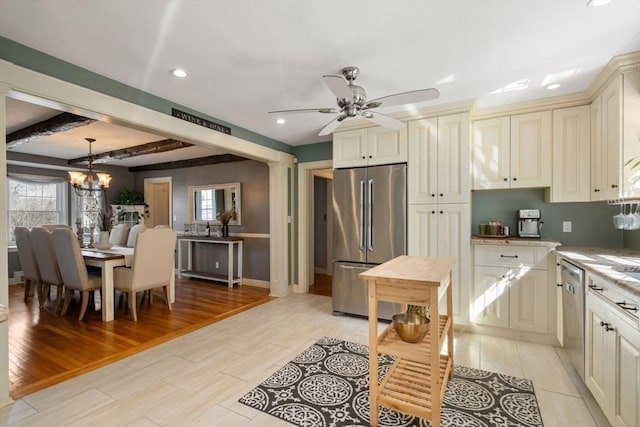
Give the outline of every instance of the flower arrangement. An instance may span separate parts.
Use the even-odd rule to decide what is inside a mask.
[[[113,218],[112,213],[110,207],[105,209],[100,209],[98,212],[98,217],[97,226],[100,231],[105,231],[110,232],[113,226]]]
[[[228,211],[222,211],[217,213],[217,217],[221,223],[222,226],[227,226],[231,219],[235,218],[235,211],[236,210],[232,209]]]

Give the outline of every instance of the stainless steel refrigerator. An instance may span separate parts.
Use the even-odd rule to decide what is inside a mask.
[[[357,277],[359,273],[401,255],[406,254],[407,194],[406,164],[394,164],[390,165],[334,170],[333,179],[334,232],[333,243],[333,254],[334,258],[332,294],[334,313],[343,313],[368,316],[367,283]],[[399,305],[381,301],[378,308],[379,318],[390,319],[393,314],[401,312]]]

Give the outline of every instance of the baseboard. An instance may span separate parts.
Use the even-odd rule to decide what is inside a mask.
[[[480,325],[473,323],[471,323],[460,329],[461,332],[468,332],[520,341],[538,344],[542,344],[555,347],[559,347],[559,343],[554,334],[547,334],[514,330],[514,329]]]
[[[242,278],[242,283],[243,285],[256,287],[270,289],[270,282],[261,280],[246,278]]]
[[[326,268],[322,268],[316,267],[314,269],[314,273],[317,274],[329,275]]]

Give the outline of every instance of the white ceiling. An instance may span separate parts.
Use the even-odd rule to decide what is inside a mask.
[[[615,0],[600,8],[586,7],[587,0],[495,0],[401,1],[259,0],[253,1],[143,0],[76,1],[0,0],[0,35],[118,81],[293,146],[330,139],[315,134],[333,117],[316,113],[288,116],[286,125],[280,127],[267,112],[271,110],[335,106],[335,98],[321,80],[322,74],[338,74],[343,66],[355,65],[362,69],[356,83],[365,88],[369,99],[406,91],[435,87],[442,93],[439,99],[423,105],[435,105],[477,98],[479,107],[495,106],[584,91],[612,56],[640,50],[640,0]],[[170,76],[169,70],[180,66],[190,73],[183,81]],[[543,87],[551,80],[562,85],[552,92]]]

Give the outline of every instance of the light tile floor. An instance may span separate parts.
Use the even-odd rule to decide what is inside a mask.
[[[291,425],[237,402],[240,397],[321,337],[328,336],[368,344],[368,328],[366,319],[331,315],[331,298],[307,294],[295,294],[265,304],[128,358],[57,385],[24,397],[11,405],[0,409],[0,425],[17,426],[126,426],[130,427],[171,426],[286,426]],[[455,345],[456,363],[478,368],[533,379],[545,426],[598,426],[553,347],[460,332],[456,334]]]

